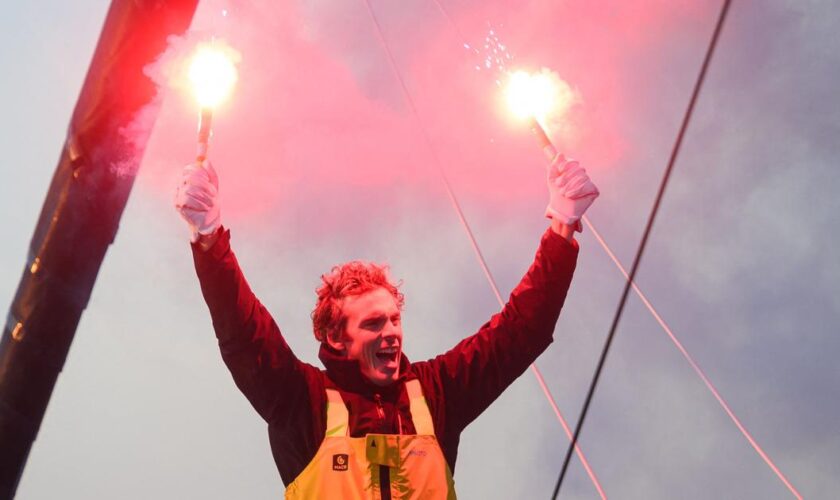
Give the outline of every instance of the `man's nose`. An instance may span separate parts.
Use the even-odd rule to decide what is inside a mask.
[[[383,329],[382,334],[383,338],[401,338],[401,331],[397,324],[393,321],[389,320]]]

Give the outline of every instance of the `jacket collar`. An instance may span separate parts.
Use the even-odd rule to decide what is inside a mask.
[[[319,358],[325,367],[327,376],[337,387],[345,391],[364,394],[370,396],[377,393],[386,398],[398,395],[404,383],[407,379],[410,363],[403,352],[401,358],[399,379],[389,386],[379,386],[371,383],[362,373],[358,360],[351,360],[344,357],[337,351],[333,349],[326,344],[322,344],[319,353]]]

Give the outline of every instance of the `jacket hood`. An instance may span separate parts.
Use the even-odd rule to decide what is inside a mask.
[[[346,391],[368,395],[379,394],[385,397],[398,395],[403,384],[407,379],[411,363],[403,352],[401,355],[400,368],[398,380],[387,386],[380,386],[372,383],[362,374],[359,361],[345,358],[336,350],[323,343],[319,351],[319,358],[325,367],[327,376],[338,388]]]

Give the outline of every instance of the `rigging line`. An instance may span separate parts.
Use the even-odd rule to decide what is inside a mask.
[[[696,81],[666,168],[659,186],[658,191],[628,276],[611,326],[577,423],[572,442],[567,452],[551,499],[556,499],[571,460],[573,445],[577,442],[606,359],[608,353],[613,340],[631,288],[660,206],[690,120],[701,89],[730,5],[731,0],[724,0],[717,21],[716,25]]]
[[[669,326],[662,318],[636,283],[632,281],[632,287],[657,322],[663,329],[692,368],[724,410],[748,442],[775,474],[796,497],[801,499],[800,495],[748,431],[728,405],[717,389],[708,378],[705,373],[674,334]],[[601,243],[612,260],[627,280],[629,275],[615,255],[610,251],[605,242]],[[598,241],[604,240],[584,214],[583,220]]]
[[[431,140],[424,126],[417,109],[397,66],[369,0],[363,0],[376,31],[378,39],[386,55],[393,74],[399,83],[403,96],[411,111],[444,184],[448,196],[469,239],[477,259],[501,307],[504,307],[504,301],[469,225],[457,199]],[[542,390],[569,439],[572,435],[570,427],[561,413],[536,363],[532,363],[530,367],[536,378]],[[594,472],[591,468],[581,448],[576,443],[574,449],[601,498],[605,500],[607,498]]]
[[[633,290],[685,359],[741,433],[757,453],[774,473],[788,488],[796,497],[800,496],[786,478],[741,422],[699,365],[689,353],[640,288],[635,281],[631,280]],[[589,218],[586,214],[582,218],[584,224],[590,229],[598,242],[625,279],[629,279],[628,273]],[[447,11],[438,0],[432,0],[463,43],[467,44],[467,39]]]

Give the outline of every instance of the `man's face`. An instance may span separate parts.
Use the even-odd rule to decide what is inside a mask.
[[[345,335],[341,341],[348,359],[358,360],[363,375],[376,385],[383,386],[388,385],[398,380],[402,342],[401,315],[395,299],[388,290],[380,287],[364,294],[345,297],[342,306],[342,311],[347,319]]]

